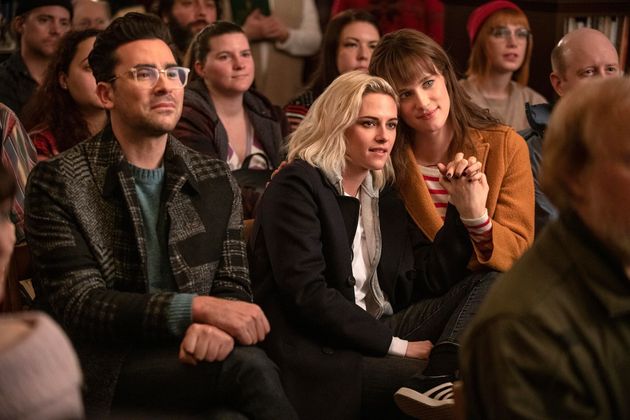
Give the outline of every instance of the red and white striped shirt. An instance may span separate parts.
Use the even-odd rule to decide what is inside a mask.
[[[493,248],[492,239],[492,222],[488,215],[487,210],[485,210],[484,214],[478,218],[472,219],[460,218],[467,229],[470,237],[476,247],[486,260],[491,256]],[[450,196],[439,182],[440,177],[440,173],[436,166],[425,166],[419,165],[419,167],[437,212],[444,221]]]

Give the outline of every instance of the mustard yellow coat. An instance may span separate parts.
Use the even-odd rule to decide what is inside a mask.
[[[489,185],[489,191],[486,206],[493,225],[492,232],[493,251],[489,259],[484,259],[477,248],[468,266],[472,271],[486,268],[503,272],[508,270],[533,242],[534,236],[534,185],[527,145],[523,139],[510,127],[499,125],[483,130],[471,129],[469,135],[476,150],[463,150],[466,157],[474,154],[481,163]],[[413,168],[406,177],[397,181],[401,196],[410,215],[422,232],[432,240],[443,225],[443,221],[436,211],[430,194],[416,163],[411,146],[407,145],[406,157],[409,161],[407,167]]]

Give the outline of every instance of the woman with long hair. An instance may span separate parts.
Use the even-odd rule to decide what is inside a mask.
[[[291,133],[295,130],[304,117],[315,100],[338,75],[354,70],[367,71],[372,53],[380,38],[380,31],[375,17],[367,11],[350,9],[335,15],[327,25],[319,55],[318,65],[306,89],[297,97],[291,100],[284,108],[290,127]]]
[[[468,316],[459,318],[462,330],[475,312],[496,272],[506,271],[532,243],[534,235],[534,193],[532,176],[526,143],[509,127],[501,124],[486,111],[469,100],[459,84],[449,57],[440,46],[427,36],[414,30],[402,30],[385,35],[374,52],[369,72],[390,82],[396,91],[400,102],[399,113],[401,120],[398,140],[392,156],[396,177],[395,189],[388,199],[402,202],[411,221],[408,234],[419,235],[436,246],[449,248],[455,244],[443,237],[459,223],[466,227],[457,234],[464,235],[473,247],[473,255],[468,264],[468,275],[456,283],[473,279],[468,294],[463,300]],[[461,331],[433,347],[428,365],[422,374],[397,393],[398,404],[408,410],[407,402],[412,401],[410,410],[439,409],[452,409],[452,382],[458,369],[457,354]],[[480,164],[481,176],[478,180],[460,181],[475,173]],[[384,224],[383,235],[388,234]]]
[[[271,332],[263,344],[271,357],[279,365],[288,394],[301,418],[391,418],[399,415],[392,399],[393,393],[419,370],[432,347],[427,337],[456,335],[458,321],[448,325],[466,287],[453,287],[447,298],[430,298],[465,275],[472,248],[462,225],[455,226],[444,236],[452,239],[449,248],[435,246],[414,236],[414,243],[403,235],[407,230],[407,217],[402,206],[380,206],[379,192],[395,179],[390,156],[396,138],[398,119],[396,92],[382,79],[354,70],[340,76],[321,94],[289,141],[287,165],[274,177],[262,198],[250,241],[250,262],[255,301],[263,308],[271,324]],[[469,189],[480,179],[480,163],[470,166],[470,176],[456,180],[460,188]]]
[[[525,110],[525,103],[536,104],[548,102],[543,96],[527,86],[529,75],[529,68],[533,45],[533,38],[527,17],[523,11],[512,2],[504,0],[495,0],[481,5],[472,12],[468,20],[467,27],[471,45],[471,52],[465,79],[460,81],[462,86],[476,104],[491,111],[503,123],[512,127],[518,131],[529,127]]]
[[[101,31],[94,29],[70,32],[64,36],[57,55],[49,67],[44,82],[26,106],[24,112],[24,124],[36,147],[39,160],[46,159],[66,150],[100,131],[106,124],[107,114],[96,94],[96,82],[88,63],[87,58],[92,49],[96,36]]]
[[[283,128],[286,124],[282,111],[272,105],[266,97],[252,89],[254,78],[254,64],[249,42],[241,27],[229,22],[218,21],[205,27],[195,38],[185,60],[185,66],[191,68],[191,79],[186,88],[182,115],[173,133],[183,143],[201,153],[226,161],[232,171],[243,168],[260,169],[274,169],[280,164],[284,135]],[[246,218],[252,217],[257,196],[250,199],[244,196],[244,213]]]

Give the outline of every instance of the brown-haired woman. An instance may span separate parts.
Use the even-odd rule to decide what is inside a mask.
[[[327,26],[324,34],[317,67],[306,89],[298,96],[290,101],[284,108],[292,133],[304,118],[313,103],[332,82],[340,75],[353,70],[367,71],[372,53],[380,38],[380,32],[376,18],[370,13],[364,10],[349,9],[334,16]]]
[[[232,171],[240,169],[249,161],[247,168],[256,169],[274,169],[280,164],[286,120],[280,109],[272,105],[266,97],[251,88],[254,80],[255,65],[248,40],[240,26],[227,21],[217,21],[203,29],[194,40],[184,61],[186,66],[192,69],[190,83],[186,86],[182,115],[173,133],[183,143],[201,153],[226,161]],[[243,205],[245,218],[252,218],[257,195],[244,195]]]
[[[81,31],[70,32],[64,36],[57,55],[49,67],[43,84],[24,108],[24,124],[37,150],[38,160],[47,159],[94,135],[106,125],[107,114],[96,94],[96,82],[87,60],[99,30],[89,29]]]
[[[451,61],[442,48],[427,36],[414,30],[401,30],[384,36],[374,52],[370,66],[370,73],[384,78],[390,82],[399,95],[400,132],[393,154],[396,183],[390,194],[382,194],[381,203],[402,201],[410,219],[409,235],[417,234],[439,247],[449,247],[449,242],[444,240],[445,232],[451,232],[458,223],[466,227],[458,232],[469,236],[474,252],[468,266],[471,275],[462,280],[469,284],[454,313],[460,328],[445,336],[445,331],[428,338],[436,342],[423,375],[410,385],[411,389],[400,389],[396,401],[412,402],[411,408],[448,409],[453,403],[449,386],[457,369],[457,347],[463,328],[475,312],[496,272],[506,271],[532,243],[534,235],[534,193],[532,176],[526,143],[510,128],[500,124],[484,110],[470,101],[458,83]],[[457,285],[443,284],[442,293],[448,293]],[[478,180],[472,179],[480,165],[483,176]]]
[[[486,3],[475,9],[468,19],[467,28],[472,48],[467,71],[467,78],[459,82],[476,104],[489,110],[505,124],[511,126],[518,131],[529,127],[525,110],[525,103],[536,104],[547,102],[545,98],[527,86],[529,75],[529,68],[533,45],[533,39],[527,17],[521,9],[510,1],[499,0]]]

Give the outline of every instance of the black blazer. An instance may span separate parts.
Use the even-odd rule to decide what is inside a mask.
[[[285,389],[301,418],[358,418],[361,388],[360,377],[360,355],[385,356],[393,336],[390,328],[355,304],[351,246],[358,220],[359,203],[357,199],[340,195],[321,172],[304,161],[298,160],[285,167],[273,180],[262,197],[249,245],[251,273],[255,300],[264,310],[271,324],[271,332],[263,344],[271,358],[279,365]],[[383,250],[378,274],[381,287],[388,295],[395,310],[403,309],[421,297],[447,290],[450,285],[463,277],[472,251],[465,228],[461,225],[465,239],[446,255],[436,255],[444,249],[434,245],[415,228],[396,193],[392,189],[380,210]]]

